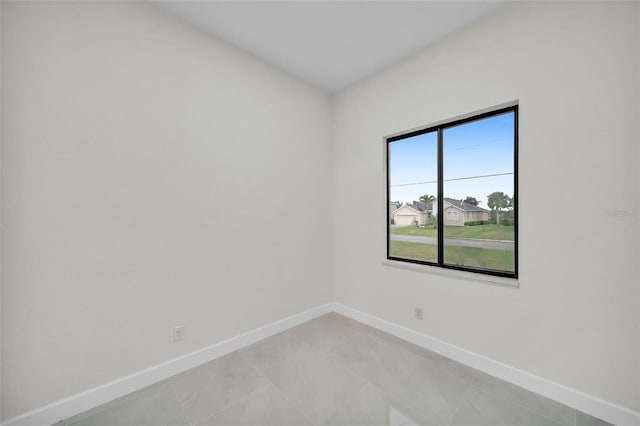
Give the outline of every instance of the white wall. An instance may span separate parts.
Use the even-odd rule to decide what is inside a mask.
[[[2,217],[2,416],[3,420],[331,300],[331,120],[330,97],[180,22],[152,6],[141,2],[2,2],[2,13]],[[186,325],[186,341],[172,344],[172,326]]]
[[[609,217],[604,209],[631,211],[638,208],[638,4],[606,2],[572,3],[541,2],[514,4],[338,95],[334,101],[334,292],[336,301],[454,344],[534,374],[635,410],[640,409],[638,226],[639,217]],[[384,197],[383,136],[519,99],[520,111],[520,288],[514,289],[383,266],[386,201]],[[340,221],[340,208],[356,198],[379,207],[361,221]],[[413,320],[413,306],[424,307],[424,321]]]

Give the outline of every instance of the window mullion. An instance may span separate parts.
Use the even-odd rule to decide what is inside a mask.
[[[438,200],[437,204],[438,208],[437,217],[437,241],[438,265],[442,266],[444,258],[444,213],[443,182],[443,129],[439,127],[437,132],[438,178],[438,195],[437,193]]]

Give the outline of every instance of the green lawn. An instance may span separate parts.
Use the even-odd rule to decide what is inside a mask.
[[[510,250],[498,250],[469,247],[446,246],[444,254],[446,264],[474,267],[505,271],[514,271],[514,252]],[[437,261],[437,254],[436,245],[410,242],[391,241],[391,245],[390,256],[395,257],[416,260]]]
[[[514,226],[498,226],[493,224],[491,225],[467,226],[445,226],[445,237],[454,238],[463,238],[484,239],[514,241]],[[415,226],[407,226],[403,227],[392,227],[390,231],[394,234],[403,234],[429,236],[437,236],[437,230],[432,228],[427,227],[423,228]]]
[[[390,255],[394,257],[416,260],[437,262],[437,249],[435,244],[428,244],[408,242],[390,241],[391,245]]]

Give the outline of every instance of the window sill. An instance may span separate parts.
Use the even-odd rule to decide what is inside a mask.
[[[425,265],[386,259],[382,260],[382,264],[385,265],[407,270],[412,270],[441,276],[491,284],[519,288],[519,279],[494,276],[477,273],[442,268],[435,266]]]

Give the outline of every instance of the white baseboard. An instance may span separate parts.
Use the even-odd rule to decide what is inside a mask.
[[[491,375],[551,399],[588,414],[619,426],[640,426],[640,413],[631,410],[606,401],[596,397],[534,375],[451,344],[390,322],[377,317],[334,302],[333,311],[355,320],[386,332],[400,338]]]
[[[48,426],[67,418],[217,358],[317,317],[333,311],[386,332],[417,345],[519,386],[616,425],[625,426],[640,426],[640,413],[636,412],[562,385],[550,381],[459,347],[338,303],[329,303],[266,325],[202,349],[53,403],[6,421],[1,426]]]
[[[48,426],[112,400],[217,358],[288,329],[312,319],[332,311],[332,304],[328,303],[311,309],[258,328],[207,347],[100,386],[72,396],[26,413],[2,423],[2,426]]]

